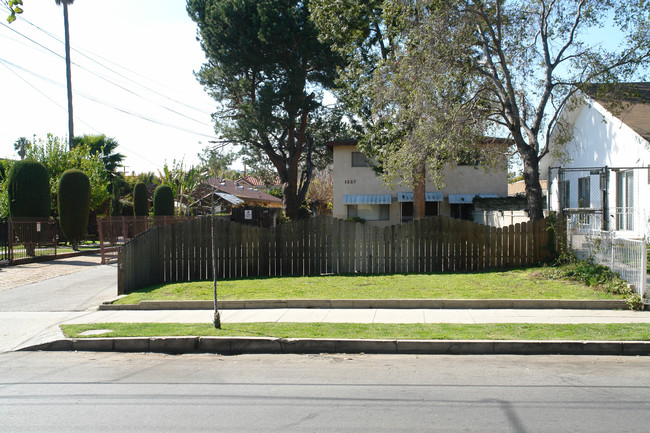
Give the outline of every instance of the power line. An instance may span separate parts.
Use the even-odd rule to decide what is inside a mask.
[[[215,139],[214,135],[209,135],[165,122],[151,118],[143,114],[132,112],[124,108],[110,102],[101,99],[81,91],[74,92],[83,98],[93,101],[93,102],[113,109],[122,113],[136,117],[149,122],[170,128],[175,129],[195,135],[213,139]],[[48,82],[61,87],[64,87],[65,85],[35,72],[15,64],[4,59],[0,58],[0,62],[8,64]]]
[[[153,93],[166,99],[184,106],[190,109],[204,114],[211,115],[212,113],[190,105],[162,93],[130,78],[123,74],[101,63],[78,49],[73,47],[72,49],[79,54],[103,68]],[[108,59],[88,50],[84,50],[94,56],[114,65],[131,73],[146,79],[164,87],[170,88],[161,83],[158,83],[138,73],[120,65]],[[43,29],[39,26],[22,17],[18,18],[49,36],[60,43],[65,43],[55,35]]]
[[[75,62],[71,62],[72,64],[89,73],[100,78],[105,81],[133,95],[145,100],[175,114],[188,119],[196,123],[206,126],[213,126],[179,112],[178,111],[164,105],[154,102],[142,95],[119,84],[114,82],[106,77],[90,70],[87,68]],[[65,57],[48,48],[36,41],[10,27],[3,23],[1,24],[19,35],[25,38],[49,52],[60,58],[65,60]],[[78,91],[74,92],[78,94]]]
[[[0,64],[1,64],[20,79],[44,97],[50,101],[55,105],[60,108],[67,113],[67,108],[63,106],[43,92],[23,77],[10,67],[7,63],[12,64],[9,62],[7,62],[0,58]],[[101,133],[97,129],[83,120],[76,116],[76,119],[96,132]]]

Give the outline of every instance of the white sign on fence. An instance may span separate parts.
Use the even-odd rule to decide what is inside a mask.
[[[245,220],[252,220],[253,216],[252,214],[252,210],[245,210],[244,213]]]

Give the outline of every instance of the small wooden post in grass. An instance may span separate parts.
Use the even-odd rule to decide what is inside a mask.
[[[214,230],[214,222],[215,216],[214,199],[214,195],[215,191],[213,186],[212,197],[212,204],[211,227],[211,235],[212,257],[213,286],[214,306],[214,311],[213,322],[216,329],[221,329],[221,323],[220,314],[218,310],[217,299],[217,280],[216,257],[215,239]]]

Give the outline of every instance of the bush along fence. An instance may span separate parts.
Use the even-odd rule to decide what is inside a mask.
[[[149,285],[167,282],[204,280],[212,278],[212,259],[211,224],[214,223],[214,237],[217,278],[364,273],[371,274],[415,272],[422,273],[449,271],[457,272],[531,265],[549,259],[559,248],[560,242],[548,228],[549,220],[524,223],[498,229],[470,222],[440,216],[383,228],[322,216],[286,224],[270,229],[248,226],[233,222],[203,217],[177,224],[154,227],[120,248],[118,256],[118,293],[127,293]]]

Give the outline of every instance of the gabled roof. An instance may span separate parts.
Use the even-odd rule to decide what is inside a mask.
[[[650,142],[650,83],[646,82],[640,82],[636,83],[622,83],[611,85],[593,85],[589,86],[585,89],[585,93],[592,99],[604,107],[615,116],[646,140]]]
[[[212,186],[217,190],[233,195],[246,201],[251,201],[264,202],[272,204],[281,204],[283,200],[252,187],[233,181],[213,177],[206,180],[206,183]]]

